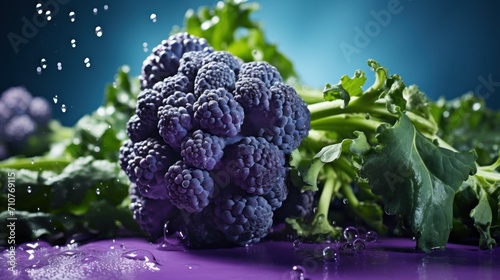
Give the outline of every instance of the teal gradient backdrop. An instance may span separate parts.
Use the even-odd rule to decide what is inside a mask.
[[[440,2],[411,0],[391,1],[311,1],[260,0],[261,8],[253,17],[264,25],[268,40],[277,44],[294,63],[301,80],[314,87],[323,87],[325,83],[336,83],[343,74],[351,75],[358,67],[369,73],[365,60],[375,58],[392,72],[400,74],[407,84],[416,84],[434,100],[443,95],[450,99],[471,90],[485,97],[488,105],[494,108],[500,108],[500,43],[498,36],[500,1],[473,2],[469,1]],[[55,116],[69,126],[83,115],[94,111],[101,103],[105,85],[112,82],[117,69],[124,64],[129,65],[133,75],[139,75],[142,61],[156,44],[168,36],[173,25],[182,25],[186,10],[204,5],[215,5],[217,1],[200,0],[178,1],[60,0],[36,1],[25,0],[21,1],[1,1],[2,18],[0,54],[1,66],[0,90],[23,84],[33,94],[49,97],[58,96],[58,103],[54,104]],[[33,23],[37,2],[49,4],[53,19],[30,30],[26,22]],[[47,66],[39,75],[36,70],[42,58],[46,58]],[[12,43],[13,34],[23,37],[22,42]],[[96,36],[95,28],[101,26],[103,33],[101,37]],[[64,114],[59,107],[64,103],[68,109]],[[75,21],[71,22],[69,14],[75,12]],[[84,59],[89,57],[90,67],[85,66]],[[76,39],[76,48],[71,47],[71,39]],[[157,20],[153,22],[150,17],[154,12]],[[148,44],[148,53],[144,52],[144,43]],[[58,62],[63,66],[58,70]]]

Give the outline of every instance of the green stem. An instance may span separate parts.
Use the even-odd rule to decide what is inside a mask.
[[[326,168],[326,178],[320,197],[318,204],[318,214],[315,216],[320,217],[318,216],[323,215],[324,219],[327,221],[328,214],[331,201],[335,188],[335,184],[339,184],[341,182],[336,181],[336,176],[334,171],[330,168]]]
[[[32,158],[17,158],[10,160],[0,162],[0,168],[15,169],[41,170],[61,170],[72,162],[69,159],[65,158],[56,159],[52,159],[40,157],[34,157]]]
[[[367,119],[364,114],[355,114],[351,115],[343,114],[339,114],[315,120],[311,122],[311,128],[316,130],[337,131],[350,131],[351,133],[357,130],[365,132],[375,133],[377,128],[381,123],[380,121],[370,118]]]

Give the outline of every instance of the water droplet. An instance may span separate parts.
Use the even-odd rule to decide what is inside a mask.
[[[373,231],[368,231],[365,236],[365,239],[366,243],[375,243],[377,241],[378,237],[378,236],[377,232]]]
[[[186,268],[191,270],[195,269],[199,269],[201,266],[198,264],[186,264],[185,266]]]
[[[157,19],[157,15],[154,13],[153,12],[150,16],[150,20],[154,23],[156,23]]]
[[[38,75],[42,74],[42,67],[38,66],[36,69],[36,71]]]
[[[306,272],[305,268],[299,265],[296,265],[292,267],[292,270],[290,274],[290,279],[295,280],[303,280],[307,278],[305,276]]]
[[[99,26],[98,25],[95,29],[95,32],[97,37],[101,37],[103,34],[102,28]]]
[[[444,111],[442,114],[442,115],[444,118],[448,118],[450,114],[450,112],[448,111]]]
[[[90,263],[95,262],[99,260],[100,259],[94,256],[88,256],[82,259],[82,263]]]
[[[346,198],[345,197],[342,201],[344,205],[345,205],[349,204],[349,200]]]
[[[317,216],[317,220],[315,221],[319,224],[322,224],[324,222],[325,218],[324,219],[324,214],[321,214]]]
[[[70,23],[71,22],[75,22],[75,13],[74,11],[70,11],[69,14]]]
[[[106,3],[103,7],[104,11],[108,11],[109,7]]]
[[[63,104],[61,106],[61,110],[64,114],[65,113],[67,109],[66,110],[66,106],[67,105]]]
[[[358,231],[355,227],[349,226],[344,229],[343,234],[344,238],[349,242],[353,241],[354,239],[358,237]]]
[[[295,249],[296,249],[300,248],[301,244],[301,241],[299,239],[295,239],[297,240],[294,240],[292,244]]]
[[[40,211],[40,207],[37,207],[37,211],[39,212]]]
[[[472,105],[472,109],[473,111],[477,111],[481,108],[481,104],[478,102],[477,102]]]
[[[62,70],[62,64],[63,63],[59,62],[57,64],[57,70],[60,70],[58,71]]]
[[[148,43],[147,42],[143,42],[143,50],[144,52],[148,52]]]
[[[83,253],[77,250],[66,250],[64,251],[63,251],[57,254],[58,255],[67,257],[71,257],[82,254]]]
[[[314,207],[313,209],[313,213],[316,214],[318,211],[318,207]]]
[[[76,40],[75,39],[71,39],[70,43],[71,41],[71,47],[74,48],[76,47]]]
[[[51,11],[49,10],[48,9],[45,13],[45,14],[47,21],[50,21],[52,18]]]
[[[42,5],[41,3],[37,3],[36,5],[36,9],[37,13],[41,15],[43,12]]]
[[[87,56],[84,60],[84,63],[87,68],[89,68],[91,64],[90,65],[90,60]]]
[[[27,188],[27,192],[30,193],[32,192],[32,190],[31,186],[28,186]]]
[[[47,60],[44,58],[43,57],[40,61],[40,66],[43,68],[41,69],[46,69],[47,67]]]
[[[93,8],[93,14],[96,15],[98,14],[98,9],[97,8]]]
[[[33,159],[32,158],[31,163],[33,165],[35,163]]]
[[[336,249],[332,247],[328,246],[323,249],[323,256],[325,261],[336,261],[338,257],[338,253]]]
[[[58,97],[56,94],[53,98],[54,105],[55,103],[56,105],[58,101]]]
[[[138,249],[136,250],[132,250],[125,252],[121,254],[121,257],[133,260],[136,260],[150,262],[156,262],[156,258],[154,256],[150,251],[142,249]]]
[[[352,243],[352,245],[353,249],[357,251],[365,249],[366,245],[364,240],[360,238],[356,238]]]
[[[101,193],[99,188],[96,188],[96,194],[99,195],[101,194],[99,193]]]

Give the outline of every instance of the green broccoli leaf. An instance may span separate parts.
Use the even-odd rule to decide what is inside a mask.
[[[480,248],[485,249],[491,249],[496,243],[495,239],[491,236],[491,226],[493,222],[493,214],[491,204],[494,203],[493,199],[483,190],[481,190],[478,205],[470,212],[470,216],[474,221],[474,225],[480,234],[480,238],[479,242]]]
[[[366,155],[366,160],[360,172],[361,176],[368,179],[374,193],[382,196],[387,213],[398,215],[416,238],[418,248],[424,251],[429,251],[435,248],[443,248],[447,242],[453,221],[453,200],[455,192],[466,179],[477,171],[475,164],[475,154],[471,152],[458,153],[437,146],[418,131],[406,115],[402,114],[400,119],[392,128],[385,124],[379,127],[377,137],[379,144],[374,151]]]
[[[334,85],[326,84],[325,88],[323,91],[324,96],[324,100],[329,101],[340,99],[344,101],[344,108],[348,105],[351,96],[360,96],[363,92],[362,87],[366,81],[365,73],[357,69],[352,78],[350,78],[346,75],[342,76],[338,84]]]

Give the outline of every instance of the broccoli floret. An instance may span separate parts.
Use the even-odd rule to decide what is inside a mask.
[[[193,118],[192,114],[184,107],[176,107],[168,105],[161,107],[158,115],[159,119],[158,126],[159,133],[163,140],[176,150],[180,150],[181,143],[185,136],[195,127],[193,123]]]
[[[4,129],[5,135],[5,139],[16,144],[24,141],[31,135],[35,132],[36,126],[35,122],[27,115],[18,115],[20,116],[15,116],[10,119],[6,124]]]
[[[244,112],[242,107],[239,103],[235,101],[233,95],[224,88],[217,88],[219,89],[208,90],[204,92],[200,96],[194,105],[194,117],[197,122],[199,122],[201,128],[214,135],[226,137],[236,136],[240,132],[244,119]]]
[[[152,88],[157,82],[162,80],[177,73],[179,67],[180,61],[179,61],[185,52],[196,51],[201,51],[205,49],[211,49],[205,39],[201,39],[186,33],[181,33],[172,36],[165,40],[159,45],[154,48],[152,52],[143,63],[141,76],[140,77],[142,88]]]
[[[129,159],[126,172],[132,182],[136,184],[141,195],[154,199],[163,199],[167,198],[167,189],[164,180],[164,174],[168,169],[178,158],[172,149],[166,144],[163,141],[156,138],[149,138],[139,142],[135,142],[133,148],[133,158]]]
[[[183,141],[181,145],[181,155],[185,163],[194,167],[203,169],[208,171],[213,170],[215,166],[222,158],[225,145],[225,140],[220,137],[206,133],[201,130],[195,130],[192,134]]]
[[[178,211],[176,207],[170,203],[169,199],[153,199],[142,196],[135,184],[131,184],[129,191],[130,202],[129,207],[133,214],[133,217],[144,232],[154,241],[163,236],[164,232],[164,225],[170,217],[176,215]]]
[[[226,64],[234,73],[236,77],[238,76],[241,66],[244,62],[242,60],[234,56],[230,53],[225,51],[215,51],[204,57],[202,61],[202,65],[204,65],[208,64],[212,62],[221,62]]]
[[[225,193],[215,199],[215,221],[218,230],[222,231],[228,241],[241,245],[245,245],[258,242],[267,235],[272,224],[273,211],[266,199],[260,196],[244,195],[236,193]]]
[[[170,166],[165,175],[165,181],[167,188],[168,197],[172,203],[180,209],[183,209],[190,213],[203,211],[201,210],[209,204],[209,200],[212,196],[214,188],[214,182],[207,171],[191,167],[185,164],[181,160]]]
[[[163,95],[159,92],[155,90],[151,89],[143,89],[139,94],[137,98],[136,113],[143,122],[150,125],[156,125],[158,122],[158,108],[162,105],[163,101]]]
[[[181,74],[175,74],[175,75],[168,77],[163,80],[156,83],[152,88],[160,93],[161,93],[163,99],[167,98],[171,95],[178,91],[185,92],[193,92],[190,88],[190,80],[185,75]],[[192,84],[191,87],[192,88]]]
[[[52,114],[52,111],[50,106],[46,99],[45,99],[41,97],[34,97],[32,100],[28,109],[29,114],[34,121],[39,125],[43,125],[47,123],[51,118]]]
[[[267,195],[275,185],[283,185],[286,170],[284,166],[285,160],[283,152],[278,149],[278,147],[268,142],[264,138],[258,137],[259,138],[251,137],[245,137],[236,143],[228,146],[224,152],[226,156],[221,161],[218,168],[224,170],[232,177],[232,181],[235,185],[240,187],[249,194],[260,195]]]
[[[278,209],[274,213],[274,222],[284,222],[286,218],[291,217],[298,218],[302,218],[312,214],[313,208],[314,206],[315,192],[310,190],[306,191],[302,191],[297,187],[291,185],[291,183],[288,183],[288,195],[286,199]]]
[[[189,85],[187,90],[190,92],[194,92],[194,82],[199,70],[203,64],[203,60],[207,55],[211,53],[210,51],[194,51],[190,52],[185,52],[181,59],[179,67],[178,72],[186,76],[189,80]]]
[[[222,62],[211,62],[202,66],[199,70],[194,83],[194,92],[198,97],[206,91],[204,90],[223,88],[230,92],[234,91],[235,79],[235,75],[234,71],[230,69],[228,65]]]
[[[277,69],[273,66],[266,62],[250,62],[242,64],[239,76],[240,79],[245,78],[257,78],[263,81],[268,88],[278,82],[282,82],[283,81],[281,76]]]
[[[276,68],[265,62],[245,62],[226,51],[213,51],[204,40],[183,33],[171,37],[154,50],[152,55],[145,60],[142,74],[143,90],[138,98],[137,111],[127,124],[127,130],[130,140],[124,142],[120,151],[120,165],[128,174],[142,196],[169,201],[178,211],[179,215],[168,220],[173,229],[185,232],[188,247],[218,247],[244,245],[257,242],[268,234],[273,222],[273,213],[286,203],[288,195],[286,158],[308,133],[310,114],[305,104],[292,87],[284,84]],[[160,228],[165,222],[163,218],[157,222]]]
[[[126,125],[126,130],[127,134],[129,137],[133,142],[137,142],[145,140],[148,138],[153,137],[155,134],[156,129],[156,125],[150,123],[146,123],[137,115],[133,115],[128,121]]]

